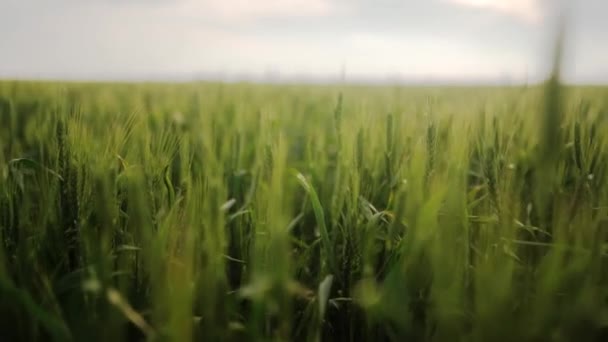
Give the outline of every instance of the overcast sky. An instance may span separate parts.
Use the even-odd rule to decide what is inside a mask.
[[[557,15],[556,0],[191,0],[0,0],[0,78],[129,79],[217,77],[232,78],[246,77],[273,78],[307,77],[328,78],[339,77],[343,71],[348,78],[475,81],[480,80],[520,81],[540,79],[546,74]],[[569,2],[565,77],[572,82],[608,83],[608,10],[608,0],[573,0]]]

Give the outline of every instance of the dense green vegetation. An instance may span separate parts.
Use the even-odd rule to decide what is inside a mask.
[[[0,336],[1,340],[110,341],[266,340],[519,341],[598,341],[608,337],[608,141],[608,89],[563,87],[551,80],[547,86],[510,88],[426,88],[334,86],[275,86],[236,84],[73,84],[0,82]]]

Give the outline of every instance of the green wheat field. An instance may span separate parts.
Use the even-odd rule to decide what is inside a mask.
[[[555,77],[541,85],[512,87],[430,87],[331,85],[306,86],[203,83],[168,84],[0,82],[0,341],[606,341],[608,330],[608,88],[563,86]]]

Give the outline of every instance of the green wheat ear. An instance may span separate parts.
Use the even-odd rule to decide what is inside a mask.
[[[543,217],[550,215],[550,207],[551,197],[554,193],[557,185],[556,170],[561,155],[564,148],[561,126],[563,122],[564,110],[564,88],[561,83],[562,58],[563,54],[565,34],[565,23],[562,19],[556,39],[553,54],[552,69],[551,74],[548,80],[545,84],[544,95],[544,106],[541,120],[539,133],[540,137],[540,145],[538,150],[536,171],[537,193],[536,192],[537,204]]]
[[[563,113],[562,93],[564,89],[561,84],[561,73],[564,38],[564,30],[562,26],[556,39],[555,48],[553,56],[553,65],[551,74],[545,86],[545,103],[543,115],[541,134],[542,139],[541,146],[541,161],[544,162],[554,163],[559,156],[559,150],[561,135],[561,128]]]

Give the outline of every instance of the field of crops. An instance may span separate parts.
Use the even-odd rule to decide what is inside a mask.
[[[601,341],[608,337],[608,88],[561,87],[556,81],[542,86],[503,88],[440,88],[223,84],[78,84],[2,82],[0,90],[0,340],[113,341],[335,340],[340,341]]]

